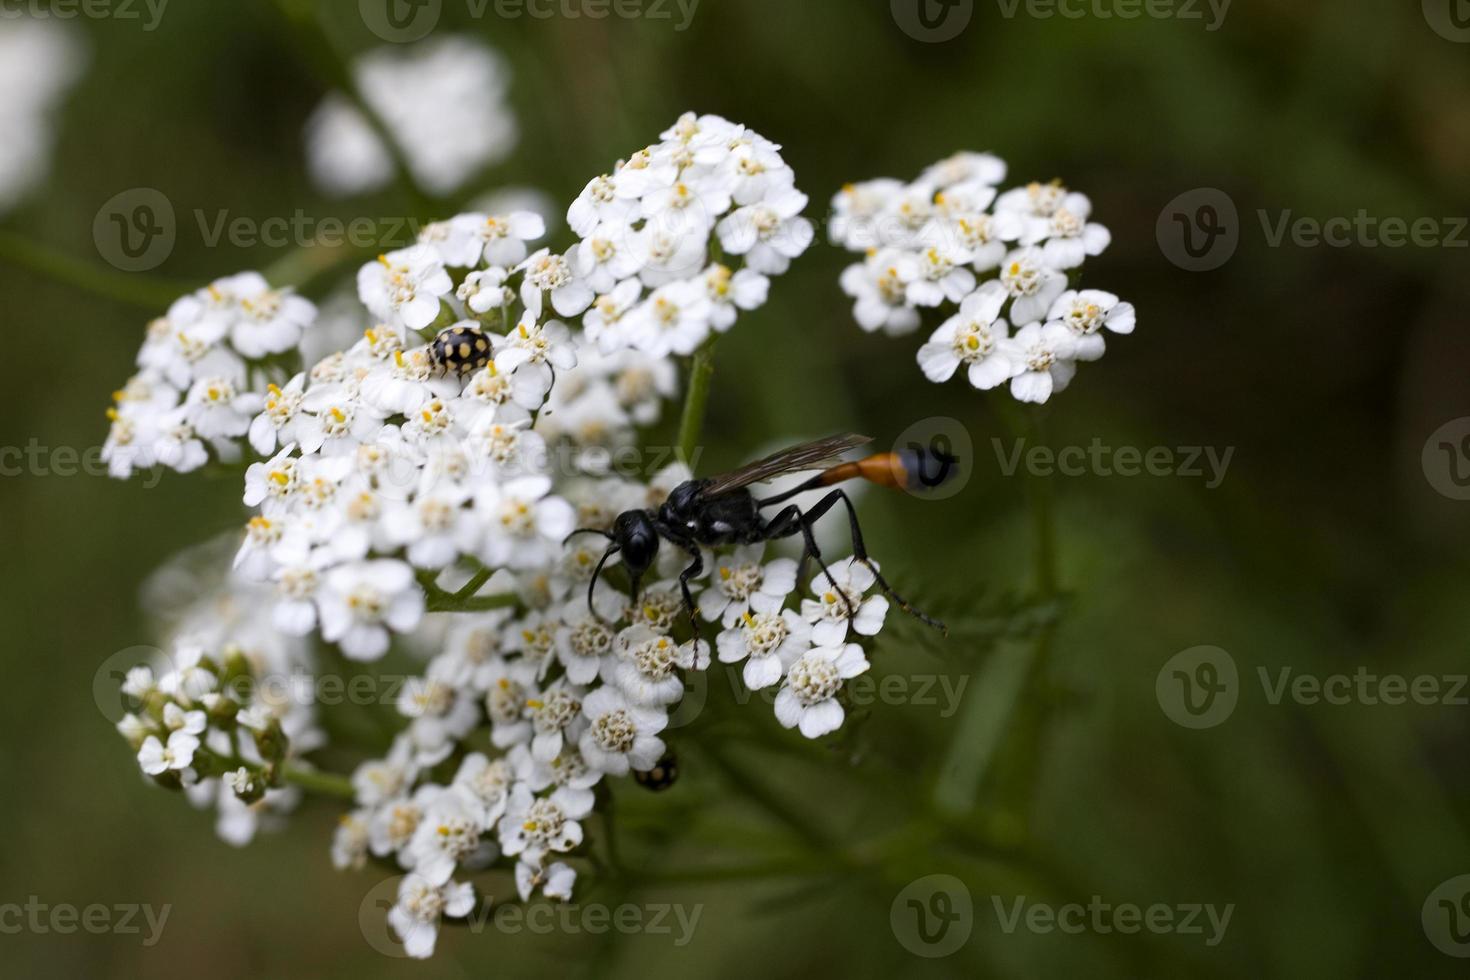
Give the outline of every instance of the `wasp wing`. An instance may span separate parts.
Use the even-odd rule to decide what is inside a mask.
[[[706,497],[718,496],[795,471],[814,469],[834,460],[845,452],[872,442],[870,437],[848,433],[834,436],[789,448],[730,472],[709,478],[702,489],[702,495]]]

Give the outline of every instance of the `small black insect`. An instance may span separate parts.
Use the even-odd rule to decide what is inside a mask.
[[[490,342],[478,328],[455,326],[442,331],[431,344],[429,349],[430,357],[435,365],[446,372],[464,376],[485,367],[492,358]]]
[[[659,759],[652,769],[645,771],[634,771],[633,775],[636,782],[645,789],[656,792],[661,792],[670,788],[677,781],[679,773],[677,759],[673,753],[669,752]]]
[[[854,557],[870,567],[880,588],[901,610],[948,634],[944,624],[920,612],[896,593],[868,557],[854,505],[843,489],[835,489],[807,511],[786,502],[801,493],[858,478],[886,486],[916,490],[935,487],[956,472],[958,460],[943,449],[912,444],[908,449],[830,466],[793,489],[773,497],[757,500],[748,488],[781,475],[830,464],[842,454],[872,441],[868,437],[845,434],[793,447],[723,475],[688,481],[675,488],[658,510],[632,510],[616,518],[611,533],[593,528],[573,532],[601,534],[611,542],[595,569],[588,593],[589,606],[602,569],[614,555],[620,555],[631,577],[633,597],[636,603],[642,578],[655,561],[663,539],[687,552],[692,560],[679,577],[683,600],[697,637],[699,628],[689,582],[703,573],[702,547],[755,543],[802,535],[804,547],[802,561],[814,559],[823,572],[829,572],[812,531],[817,521],[840,502],[848,511]],[[768,519],[761,510],[787,503]],[[850,617],[856,614],[851,601],[844,592],[843,599]]]

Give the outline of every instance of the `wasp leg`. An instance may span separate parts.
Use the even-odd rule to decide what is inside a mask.
[[[808,558],[814,559],[829,581],[835,581],[822,555],[813,531],[814,521],[796,505],[790,505],[775,515],[765,526],[763,538],[767,540],[791,536],[799,532],[803,535],[804,547],[798,574],[798,581],[805,580],[805,566]],[[846,607],[849,619],[856,618],[856,609],[843,589],[840,594]]]
[[[848,512],[854,557],[872,571],[881,590],[904,612],[947,635],[949,631],[944,623],[929,616],[916,608],[893,589],[867,554],[857,514],[853,503],[844,491],[839,489],[834,491],[809,510],[804,516],[805,521],[815,523],[840,501]]]
[[[679,577],[679,583],[685,608],[689,617],[696,648],[696,653],[701,638],[696,606],[689,587],[689,581],[703,574],[704,568],[703,554],[697,545],[685,544],[685,549],[693,558],[692,563],[683,570]]]

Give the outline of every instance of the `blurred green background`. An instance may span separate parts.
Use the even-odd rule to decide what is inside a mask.
[[[380,874],[334,874],[326,854],[338,806],[309,802],[286,831],[236,851],[214,839],[209,817],[146,785],[91,696],[94,671],[112,652],[152,640],[136,597],[143,578],[176,551],[242,520],[236,479],[170,478],[154,489],[87,476],[1,479],[0,902],[172,904],[161,942],[145,949],[136,935],[0,934],[3,976],[748,976],[1450,977],[1465,971],[1427,937],[1420,910],[1439,883],[1470,871],[1466,705],[1271,705],[1255,673],[1463,675],[1470,505],[1436,493],[1420,461],[1431,432],[1469,412],[1466,248],[1272,247],[1257,216],[1455,218],[1470,206],[1470,48],[1440,36],[1416,3],[1237,3],[1213,33],[1200,20],[1007,17],[985,0],[953,41],[914,41],[882,0],[702,0],[687,32],[667,20],[475,18],[449,0],[439,30],[483,36],[509,59],[523,138],[514,156],[470,191],[532,184],[561,202],[690,108],[729,116],[782,143],[818,218],[844,181],[911,176],[959,148],[1000,153],[1017,181],[1058,177],[1089,194],[1115,242],[1085,279],[1137,303],[1141,324],[1049,406],[1053,444],[1234,448],[1227,479],[1211,491],[1199,479],[1094,477],[1055,480],[1063,601],[1053,646],[1054,687],[1035,756],[990,767],[996,733],[1016,728],[1004,681],[1034,642],[1035,627],[1012,613],[1032,580],[1028,480],[1002,474],[991,441],[1007,431],[978,392],[926,384],[911,357],[919,341],[862,335],[836,282],[850,255],[820,242],[721,345],[707,441],[711,467],[788,436],[855,428],[888,442],[921,418],[952,417],[967,426],[977,453],[965,492],[940,502],[870,492],[862,503],[870,547],[911,594],[957,618],[957,637],[939,645],[905,622],[885,631],[875,674],[967,679],[966,706],[951,716],[923,704],[878,705],[835,746],[812,746],[777,730],[760,702],[740,706],[715,682],[677,789],[660,798],[617,787],[624,862],[660,880],[630,888],[586,878],[581,901],[701,904],[694,941],[678,949],[667,936],[446,934],[434,961],[406,966],[365,943],[357,912]],[[91,46],[91,68],[66,105],[49,183],[0,225],[10,254],[19,239],[105,271],[92,240],[93,215],[120,190],[154,187],[183,214],[431,217],[392,193],[344,203],[319,196],[304,175],[301,126],[328,82],[278,5],[173,1],[154,33],[120,20],[78,21]],[[0,296],[12,363],[0,392],[0,445],[97,446],[108,394],[126,377],[152,308],[111,298],[0,260]],[[990,896],[1056,905],[1097,895],[1109,903],[1235,905],[1224,941],[1208,948],[1201,936],[1005,932]],[[1222,726],[1195,732],[1170,722],[1154,696],[1157,673],[1174,654],[1205,643],[1229,650],[1241,672],[1240,706]],[[1200,187],[1222,189],[1240,209],[1240,249],[1218,270],[1189,273],[1168,261],[1155,226],[1176,196]],[[907,883],[931,873],[957,876],[973,898],[973,933],[957,953],[931,960],[906,949],[890,909]],[[268,249],[208,248],[189,222],[168,262],[144,278],[189,284],[281,259]],[[696,869],[737,866],[791,839],[812,863],[708,881]],[[348,52],[378,44],[346,0],[318,12]],[[956,785],[966,805],[934,817],[934,785]]]

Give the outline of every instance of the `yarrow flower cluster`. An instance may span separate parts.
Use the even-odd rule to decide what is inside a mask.
[[[928,380],[945,383],[962,368],[975,388],[988,391],[1008,382],[1013,396],[1023,402],[1044,402],[1070,384],[1079,362],[1098,360],[1105,353],[1104,333],[1130,334],[1136,325],[1134,308],[1110,292],[1072,289],[1069,282],[1087,258],[1103,253],[1112,238],[1106,227],[1091,221],[1091,201],[1058,182],[1032,183],[1000,192],[1008,168],[991,154],[961,153],[931,166],[912,184],[886,178],[848,186],[834,197],[833,240],[867,258],[843,272],[842,289],[855,300],[854,315],[862,329],[901,337],[918,329],[925,310],[937,310],[948,316],[918,351],[918,362]]]
[[[571,207],[567,222],[582,240],[564,255],[537,254],[532,272],[561,316],[586,311],[587,339],[606,355],[631,348],[654,357],[691,354],[713,334],[729,330],[741,313],[765,305],[772,277],[781,275],[813,243],[814,227],[801,215],[809,199],[795,187],[795,174],[780,155],[780,146],[745,128],[718,117],[687,114],[656,143],[619,164],[613,173],[592,179]]]
[[[518,141],[517,117],[507,103],[510,75],[502,57],[489,47],[468,38],[449,36],[427,41],[406,52],[397,47],[381,47],[361,57],[353,66],[354,80],[361,97],[382,122],[405,155],[416,180],[428,191],[441,196],[458,190],[483,169],[508,157]],[[394,160],[375,129],[347,96],[333,92],[316,110],[306,125],[307,164],[314,181],[324,191],[340,197],[368,193],[386,187],[393,177]]]
[[[432,953],[441,918],[467,915],[477,900],[470,876],[498,862],[513,869],[520,897],[570,898],[604,778],[652,771],[666,755],[664,734],[690,673],[729,663],[752,690],[774,689],[778,723],[815,739],[843,725],[843,684],[869,668],[862,642],[881,631],[889,601],[874,591],[875,569],[851,559],[832,563],[801,588],[799,565],[754,545],[705,556],[705,575],[692,583],[703,640],[685,615],[674,551],[637,597],[603,579],[588,591],[603,550],[573,529],[608,530],[621,511],[655,506],[692,473],[678,462],[640,481],[610,472],[610,451],[638,444],[638,428],[657,422],[678,386],[677,361],[765,301],[770,277],[783,273],[813,238],[801,195],[775,144],[731,121],[692,114],[582,192],[567,215],[579,242],[563,252],[544,248],[545,222],[529,212],[463,214],[425,227],[416,244],[369,261],[356,276],[365,329],[356,343],[297,372],[283,369],[314,317],[309,305],[247,273],[185,298],[151,331],[139,360],[143,370],[118,400],[109,452],[116,476],[156,461],[179,468],[250,453],[242,497],[251,514],[234,557],[229,604],[250,603],[250,620],[188,633],[171,672],[129,675],[134,709],[123,726],[147,775],[168,786],[210,786],[249,808],[284,796],[320,739],[308,711],[264,704],[231,682],[273,669],[244,657],[235,630],[270,633],[309,664],[320,640],[353,661],[376,661],[394,650],[423,657],[422,671],[401,688],[395,707],[402,726],[386,756],[361,763],[351,778],[354,807],[342,820],[331,850],[338,868],[390,862],[407,873],[387,921],[414,957]],[[166,438],[196,444],[186,457],[165,453]],[[274,315],[263,326],[253,312],[268,296]]]
[[[175,302],[166,314],[149,324],[147,338],[137,356],[138,371],[113,395],[114,405],[107,411],[112,424],[102,455],[114,477],[127,478],[136,470],[160,465],[182,473],[198,469],[212,458],[225,462],[239,461],[255,415],[276,403],[256,388],[287,378],[288,365],[299,361],[298,347],[317,314],[313,304],[289,291],[272,290],[263,276],[253,272],[222,279]]]

